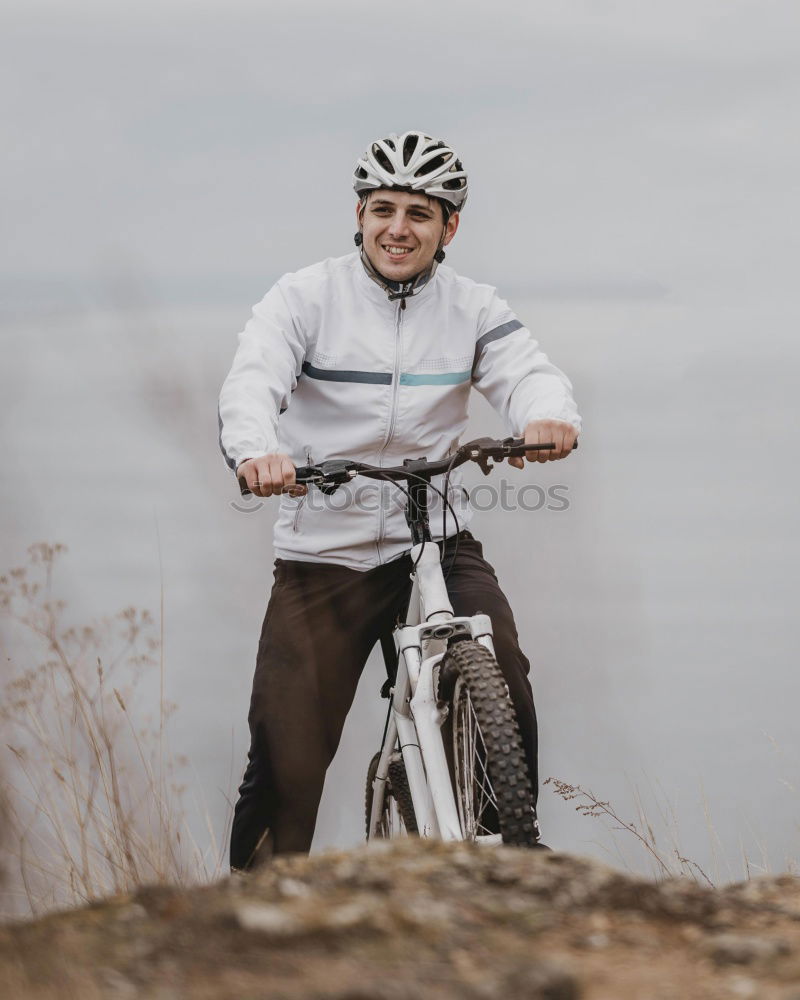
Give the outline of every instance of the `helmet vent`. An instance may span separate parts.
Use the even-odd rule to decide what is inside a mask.
[[[406,138],[403,147],[403,159],[404,165],[408,166],[418,144],[418,137],[413,134],[409,134]]]
[[[381,167],[389,173],[394,175],[395,171],[392,162],[383,149],[376,142],[372,148],[372,153],[375,159]]]
[[[434,173],[445,167],[449,160],[453,158],[453,153],[449,151],[429,160],[418,169],[415,173],[417,177]]]

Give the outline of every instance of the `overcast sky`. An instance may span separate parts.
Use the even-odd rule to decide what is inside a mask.
[[[268,513],[251,518],[231,512],[232,484],[216,451],[216,394],[251,306],[281,273],[352,249],[354,160],[376,136],[417,127],[445,137],[457,148],[470,175],[471,195],[448,259],[462,274],[497,285],[573,379],[586,426],[580,453],[549,476],[570,486],[570,512],[547,519],[481,514],[480,533],[517,610],[521,634],[536,666],[545,773],[586,784],[633,811],[630,773],[639,769],[676,801],[690,856],[714,864],[699,788],[707,789],[727,860],[765,849],[775,869],[800,858],[797,795],[785,786],[800,762],[796,721],[798,564],[797,293],[800,154],[800,5],[786,0],[636,2],[428,3],[74,3],[6,2],[0,25],[0,100],[8,143],[0,168],[0,334],[2,338],[2,570],[21,561],[28,543],[45,538],[70,544],[69,598],[89,615],[133,603],[156,608],[165,582],[170,694],[179,703],[177,748],[190,754],[220,833],[226,809],[220,793],[243,761],[250,670],[271,564]],[[333,779],[344,799],[325,798],[320,845],[358,840],[369,692],[363,690]],[[604,854],[572,812],[545,798],[549,836],[570,849]],[[472,429],[486,434],[491,417],[479,406]]]
[[[415,127],[445,135],[461,153],[473,183],[469,206],[452,258],[466,271],[508,287],[576,293],[627,289],[644,296],[689,287],[704,294],[730,294],[731,285],[777,291],[791,278],[798,240],[785,199],[797,189],[800,6],[786,0],[648,3],[611,0],[473,6],[450,2],[389,5],[358,3],[167,3],[154,4],[6,4],[0,47],[2,95],[11,148],[0,166],[0,206],[8,233],[1,267],[11,305],[34,283],[38,295],[70,295],[135,270],[160,298],[234,297],[312,259],[348,250],[352,215],[349,175],[355,158],[374,136]]]

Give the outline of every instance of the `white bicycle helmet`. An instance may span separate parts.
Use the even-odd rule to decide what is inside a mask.
[[[383,188],[417,191],[446,202],[453,211],[460,211],[466,201],[468,192],[467,175],[453,149],[445,142],[431,137],[419,131],[408,131],[399,136],[393,133],[383,139],[376,140],[356,163],[353,185],[357,194],[362,197],[372,190]]]

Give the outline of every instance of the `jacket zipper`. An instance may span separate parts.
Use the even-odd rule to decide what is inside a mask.
[[[393,435],[396,419],[399,390],[399,382],[402,347],[402,314],[405,309],[405,299],[401,299],[397,305],[395,320],[395,353],[392,386],[392,398],[389,422],[384,440],[380,450],[378,463],[380,467],[383,455]],[[385,510],[383,500],[383,484],[381,484],[381,493],[379,505],[379,531],[376,543],[379,561],[381,563],[381,544],[383,540],[385,529]]]

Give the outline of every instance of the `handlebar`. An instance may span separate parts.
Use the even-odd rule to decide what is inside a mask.
[[[447,473],[469,461],[475,461],[486,475],[490,474],[493,464],[506,458],[520,456],[532,451],[554,450],[554,443],[526,444],[523,438],[507,438],[500,440],[484,437],[466,443],[445,459],[430,462],[425,458],[403,460],[402,465],[391,467],[380,467],[349,460],[328,460],[316,465],[302,466],[296,468],[296,483],[306,485],[315,485],[324,492],[331,493],[341,485],[360,475],[370,478],[397,481],[419,482]],[[242,496],[252,495],[243,477],[238,477]],[[577,441],[573,446],[572,451],[578,448]]]

